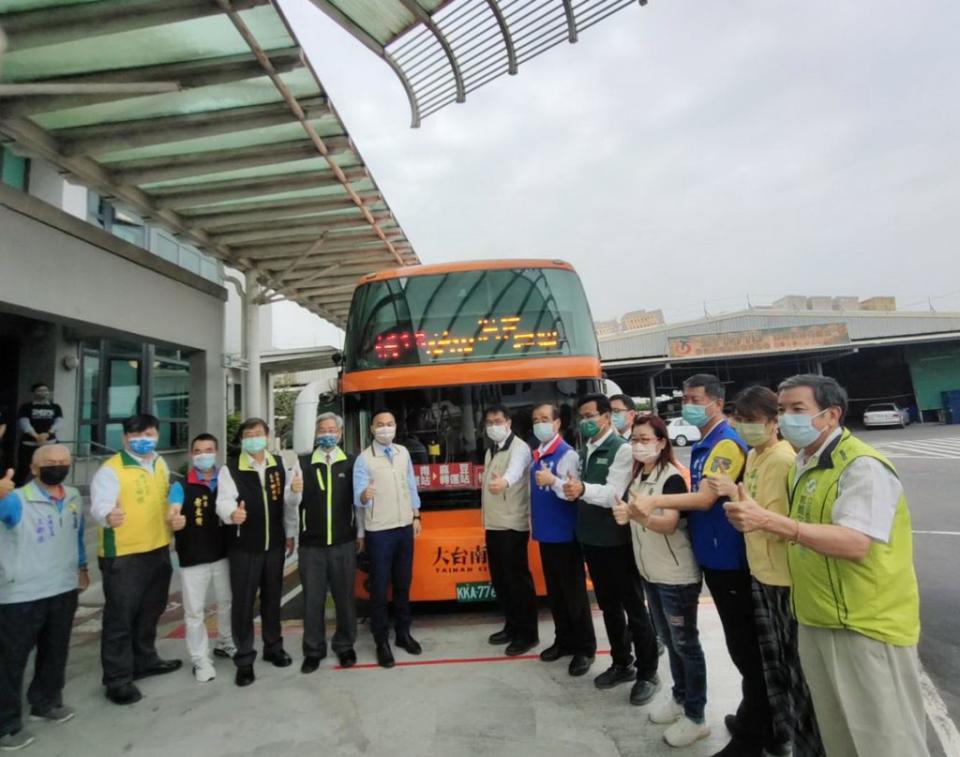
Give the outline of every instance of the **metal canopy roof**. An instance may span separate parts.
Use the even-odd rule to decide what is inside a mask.
[[[0,0],[0,22],[9,43],[0,70],[0,139],[20,154],[45,158],[78,181],[173,232],[185,241],[243,271],[256,270],[265,289],[264,302],[286,298],[343,327],[355,282],[364,273],[420,262],[373,180],[275,0]]]
[[[646,5],[647,0],[310,0],[387,62],[401,80],[411,106],[413,127],[419,126],[421,120],[454,102],[464,102],[466,94],[505,74],[515,75],[520,65],[564,41],[575,43],[580,32],[632,4]]]

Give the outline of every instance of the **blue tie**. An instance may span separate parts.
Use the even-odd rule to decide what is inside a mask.
[[[384,453],[388,460],[392,463],[392,448],[390,447],[385,447],[384,449]]]

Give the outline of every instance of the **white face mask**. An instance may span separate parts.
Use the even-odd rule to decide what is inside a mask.
[[[376,441],[385,446],[389,445],[394,440],[396,433],[396,426],[383,426],[375,429],[374,434]]]
[[[489,425],[485,427],[485,431],[488,438],[495,443],[499,444],[506,440],[510,433],[510,429],[505,425]]]
[[[659,457],[660,451],[656,444],[645,444],[634,442],[632,448],[634,460],[641,463],[651,462]]]

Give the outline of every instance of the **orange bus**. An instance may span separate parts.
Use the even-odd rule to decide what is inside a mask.
[[[397,442],[407,447],[413,460],[422,504],[422,533],[415,545],[411,600],[472,602],[493,599],[480,508],[480,478],[487,441],[483,425],[485,408],[498,403],[509,408],[515,434],[533,443],[531,416],[533,406],[548,400],[561,408],[564,434],[571,441],[575,432],[575,398],[582,393],[601,390],[601,366],[592,318],[581,283],[571,264],[554,260],[516,259],[415,266],[371,274],[361,280],[352,299],[345,339],[342,381],[346,448],[357,452],[370,443],[371,412],[381,407],[391,410],[397,419]],[[538,551],[531,541],[530,562],[539,594],[545,592]],[[358,589],[366,576],[358,575]]]

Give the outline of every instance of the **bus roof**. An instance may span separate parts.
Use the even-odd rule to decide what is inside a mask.
[[[465,261],[447,263],[399,267],[369,274],[361,278],[357,285],[389,279],[441,274],[479,270],[496,270],[520,268],[548,268],[574,271],[573,266],[565,261],[554,259],[516,258],[518,259],[500,259]]]

